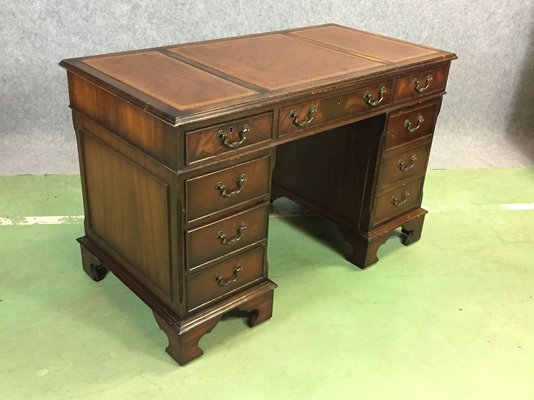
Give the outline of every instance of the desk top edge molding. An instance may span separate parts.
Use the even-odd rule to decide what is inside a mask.
[[[415,44],[405,41],[334,24],[324,24],[315,26],[277,31],[173,45],[83,57],[66,59],[60,62],[60,66],[118,97],[123,99],[170,125],[176,127],[190,122],[210,119],[236,112],[260,109],[304,96],[316,95],[337,90],[350,90],[363,86],[375,79],[393,78],[406,72],[450,62],[457,58],[456,54],[449,52]],[[338,54],[345,58],[354,58],[355,61],[368,60],[373,64],[373,56],[337,46],[316,39],[297,35],[302,32],[319,31],[323,28],[331,28],[373,39],[388,41],[388,44],[406,46],[424,51],[423,55],[396,62],[376,60],[372,66],[347,73],[338,73],[326,78],[313,78],[304,85],[289,85],[276,89],[263,88],[231,74],[179,53],[172,53],[171,50],[208,46],[213,43],[228,43],[235,40],[268,38],[277,35],[293,38],[304,45],[308,45],[318,49],[323,49],[333,55]],[[148,53],[161,55],[181,63],[210,77],[229,83],[239,90],[243,89],[242,96],[220,101],[208,102],[202,107],[182,110],[150,95],[131,83],[126,83],[107,73],[88,64],[92,60],[98,60],[115,57],[143,54]]]

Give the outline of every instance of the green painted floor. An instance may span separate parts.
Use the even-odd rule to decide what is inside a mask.
[[[271,218],[269,242],[270,277],[280,285],[275,294],[274,316],[270,321],[250,330],[240,318],[227,318],[200,342],[206,354],[186,367],[180,367],[164,352],[166,337],[157,327],[148,308],[111,275],[98,284],[82,273],[78,246],[74,239],[82,234],[80,182],[77,176],[30,176],[0,177],[0,399],[9,399],[281,399],[534,399],[534,170],[528,169],[429,171],[423,204],[429,209],[421,241],[409,247],[402,246],[398,237],[391,238],[379,251],[380,263],[366,270],[359,270],[344,260],[342,238],[331,224],[313,215],[295,216],[296,207],[284,200],[275,203],[275,213]],[[38,225],[29,216],[64,216],[69,218],[41,218]]]

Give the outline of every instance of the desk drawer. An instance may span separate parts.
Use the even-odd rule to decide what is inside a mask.
[[[384,82],[374,85],[329,97],[306,102],[285,107],[280,109],[279,114],[279,122],[278,127],[279,137],[308,127],[313,127],[322,123],[360,113],[374,109],[378,109],[389,104],[392,96],[391,91],[392,82]]]
[[[226,152],[233,151],[258,143],[271,139],[272,133],[272,112],[232,121],[225,123],[189,132],[186,133],[186,163],[189,164],[203,160]]]
[[[425,107],[413,108],[409,110],[391,114],[389,118],[388,129],[386,143],[386,150],[433,133],[436,119],[439,112],[440,103],[437,102]]]
[[[270,159],[269,155],[261,158],[208,174],[186,181],[186,202],[187,218],[188,222],[249,200],[269,194]]]
[[[269,208],[269,204],[263,204],[246,211],[218,221],[186,232],[188,266],[190,270],[204,263],[235,251],[243,247],[267,238]]]
[[[378,194],[375,199],[375,205],[371,219],[371,224],[376,225],[401,214],[421,204],[424,177],[419,177]]]
[[[201,270],[187,277],[187,303],[188,311],[205,304],[218,299],[240,289],[253,282],[261,279],[264,275],[264,266],[265,246],[262,245],[251,250]]]
[[[431,140],[421,139],[425,142],[418,141],[412,145],[411,143],[400,147],[392,151],[388,151],[385,153],[381,163],[380,171],[379,190],[390,185],[395,185],[402,180],[419,175],[424,175],[426,170],[430,153],[431,144]]]
[[[445,88],[447,77],[447,67],[444,66],[439,68],[423,71],[400,78],[397,82],[395,97],[395,101],[401,101],[426,96],[426,95],[445,90]]]

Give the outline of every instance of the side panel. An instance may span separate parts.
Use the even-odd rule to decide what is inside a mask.
[[[89,229],[88,235],[96,235],[116,252],[126,259],[134,269],[133,273],[144,276],[147,286],[155,287],[170,300],[171,293],[170,232],[169,228],[170,212],[169,196],[170,190],[169,185],[126,158],[98,139],[82,130],[79,133],[85,173],[85,200],[89,206],[86,225]]]

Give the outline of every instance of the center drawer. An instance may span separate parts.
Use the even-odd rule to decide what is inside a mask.
[[[264,157],[228,168],[191,179],[186,181],[186,210],[188,222],[216,212],[265,195],[269,194],[270,156]]]
[[[340,118],[347,117],[389,105],[391,98],[393,97],[391,92],[392,82],[388,81],[332,96],[289,106],[280,109],[279,114],[278,135],[282,136],[286,134],[294,132],[307,127],[313,127],[319,124]]]
[[[269,209],[269,203],[267,203],[204,226],[186,231],[186,243],[188,264],[188,268],[191,270],[209,261],[231,253],[246,246],[267,238]]]

